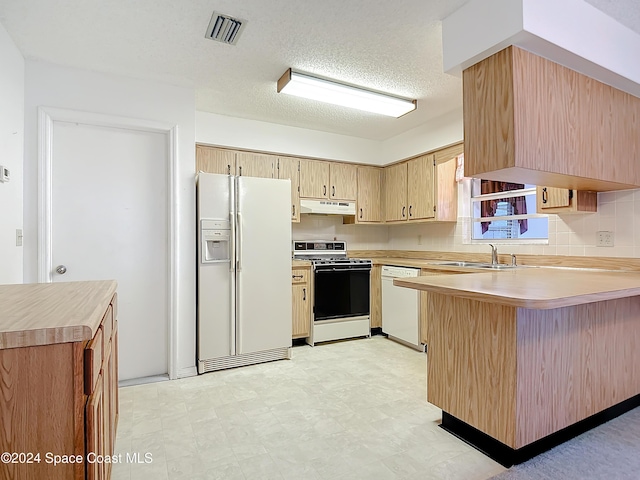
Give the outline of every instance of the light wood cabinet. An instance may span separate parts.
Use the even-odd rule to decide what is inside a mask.
[[[640,136],[632,132],[640,117],[640,99],[561,65],[514,46],[510,46],[464,70],[463,85],[465,170],[467,176],[510,182],[552,186],[587,191],[600,191],[636,188],[640,185],[640,169],[637,152],[640,152]]]
[[[435,161],[433,155],[426,155],[410,160],[407,164],[407,197],[408,207],[407,214],[409,220],[415,220],[431,218],[435,217],[434,188]]]
[[[597,211],[597,193],[542,186],[538,186],[536,192],[536,204],[538,213],[552,213],[556,214],[571,213],[593,213]]]
[[[242,152],[236,152],[236,174],[240,176],[267,178],[275,178],[275,165],[278,158],[274,156]]]
[[[78,325],[74,340],[61,341],[62,332],[52,336],[42,333],[30,340],[28,331],[18,342],[30,341],[29,346],[7,347],[0,342],[0,424],[5,435],[0,435],[0,452],[24,452],[41,453],[41,463],[0,463],[0,478],[33,479],[57,478],[72,479],[110,479],[111,464],[87,461],[88,455],[113,455],[119,411],[118,400],[116,294],[108,293],[111,300],[98,327],[90,340],[77,340],[88,327]],[[65,307],[51,300],[50,294],[31,293],[40,286],[25,285],[7,287],[22,287],[29,291],[21,304],[27,305],[32,301],[35,305],[27,315],[35,313],[34,309],[53,311],[65,318],[81,315],[78,311],[65,311]],[[83,310],[94,316],[98,304],[87,299],[102,296],[101,305],[106,304],[104,293],[84,295],[87,290],[81,292],[75,281],[72,296],[80,297]],[[77,455],[85,460],[78,463],[52,465],[46,462],[44,456],[47,451],[62,455]],[[39,291],[54,292],[69,288],[70,284],[48,284]],[[62,326],[47,329],[60,330]],[[45,314],[37,314],[40,319]]]
[[[292,317],[293,321],[292,328],[292,338],[306,338],[310,336],[311,309],[310,284],[309,280],[310,272],[310,268],[292,268]]]
[[[343,163],[330,163],[330,198],[334,200],[351,200],[355,201],[357,198],[357,166],[355,165]]]
[[[196,172],[200,172],[219,174],[234,174],[236,170],[236,153],[233,151],[221,149],[204,145],[196,145]]]
[[[416,222],[420,221],[457,222],[457,184],[455,180],[455,175],[457,164],[456,158],[462,151],[462,143],[436,152],[393,165],[384,168],[385,216],[386,222]]]
[[[382,282],[381,277],[382,265],[372,265],[370,277],[370,322],[371,328],[382,328]]]
[[[387,222],[396,221],[403,221],[407,219],[407,168],[406,163],[401,163],[384,168],[385,209],[385,219]]]
[[[357,166],[357,178],[356,223],[380,223],[382,220],[381,195],[382,187],[382,168],[377,167]]]
[[[314,198],[318,199],[329,198],[330,165],[329,162],[314,160],[300,159],[300,197],[305,198]]]
[[[295,158],[285,157],[278,157],[278,179],[289,179],[291,182],[291,217],[293,222],[300,222],[300,160]]]
[[[357,166],[350,164],[304,159],[300,159],[300,197],[307,198],[341,200],[350,200],[355,201],[357,197]]]

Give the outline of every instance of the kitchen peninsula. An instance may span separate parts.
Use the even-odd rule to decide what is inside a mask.
[[[119,411],[118,396],[118,333],[116,281],[86,281],[82,282],[0,285],[0,426],[0,453],[4,453],[0,468],[0,478],[58,478],[73,479],[110,478],[111,464],[90,460],[99,455],[113,455]],[[58,460],[57,466],[47,454],[73,457],[73,461]]]
[[[640,404],[640,273],[589,269],[523,267],[498,272],[431,276],[394,280],[396,285],[429,292],[427,338],[427,401],[443,409],[443,427],[468,441],[506,466],[524,461],[588,429]]]

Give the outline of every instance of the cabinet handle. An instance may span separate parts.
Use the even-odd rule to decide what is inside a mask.
[[[303,301],[306,301],[306,288],[303,288]]]
[[[409,217],[412,217],[412,205],[410,205],[409,208]]]
[[[332,196],[335,197],[335,186],[332,186]]]
[[[292,217],[295,217],[296,216],[295,209],[295,205],[292,205]]]
[[[360,208],[360,219],[364,218],[363,217],[363,210],[364,209]]]
[[[239,168],[239,176],[242,176],[242,166],[237,167]]]
[[[547,189],[545,186],[542,190],[542,203],[545,204],[547,203],[548,199]]]
[[[297,279],[297,278],[302,279],[303,277],[303,275],[292,275],[292,278]]]
[[[323,185],[323,196],[326,196],[327,192],[326,185]]]
[[[404,205],[402,208],[402,218],[405,218],[405,212],[406,208]]]

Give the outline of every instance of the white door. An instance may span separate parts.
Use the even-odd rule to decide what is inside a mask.
[[[124,380],[166,374],[168,370],[168,289],[167,188],[168,140],[164,134],[128,129],[113,128],[55,121],[53,131],[52,176],[52,239],[53,279],[58,282],[105,279],[115,279],[118,283],[119,353],[119,379]],[[55,267],[63,264],[67,270],[63,275],[55,273]]]

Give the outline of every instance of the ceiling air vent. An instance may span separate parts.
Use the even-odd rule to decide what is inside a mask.
[[[228,44],[235,45],[246,22],[232,17],[214,12],[211,19],[205,35],[206,38]]]

